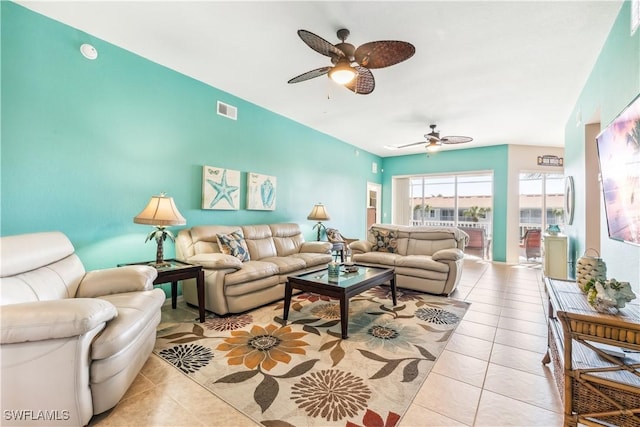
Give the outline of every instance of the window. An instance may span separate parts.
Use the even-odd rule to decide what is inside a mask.
[[[487,229],[487,235],[491,235],[492,223],[493,189],[493,173],[471,173],[469,174],[432,175],[411,176],[406,178],[394,178],[394,185],[398,190],[394,197],[394,222],[400,224],[416,225],[481,227]],[[407,194],[408,200],[400,195]],[[406,212],[407,216],[403,218],[402,212]],[[411,208],[407,211],[404,206]]]

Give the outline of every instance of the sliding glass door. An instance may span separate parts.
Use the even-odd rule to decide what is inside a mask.
[[[528,229],[537,229],[544,230],[550,225],[555,224],[562,228],[564,224],[564,174],[550,173],[532,172],[534,173],[521,173],[519,185],[520,191],[520,209],[519,234],[521,238]]]
[[[433,175],[413,176],[398,180],[396,186],[406,182],[408,186],[408,200],[403,201],[408,204],[410,219],[406,222],[398,218],[398,223],[407,223],[411,225],[446,226],[462,226],[478,228],[484,228],[490,237],[492,228],[493,178],[493,173],[470,173],[468,174]],[[402,200],[396,200],[396,205],[403,202]],[[404,209],[399,209],[405,213]]]

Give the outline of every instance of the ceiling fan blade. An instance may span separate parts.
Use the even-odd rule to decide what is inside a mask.
[[[331,43],[319,36],[306,30],[301,29],[297,32],[300,38],[311,48],[321,54],[326,56],[333,57],[337,56],[339,58],[345,56],[343,52]]]
[[[473,138],[465,136],[447,136],[440,139],[441,143],[446,144],[457,144],[470,142],[474,139]]]
[[[350,82],[344,85],[348,89],[355,93],[364,95],[369,94],[374,90],[375,86],[375,80],[371,71],[366,68],[359,66],[355,66],[354,68],[358,73],[356,77]]]
[[[288,82],[289,84],[301,82],[327,74],[332,67],[327,65],[326,67],[322,67],[317,69],[306,72],[289,80]]]
[[[398,145],[390,147],[388,148],[396,149],[400,149],[414,146],[419,145],[424,145],[429,144],[425,141],[420,141],[418,142],[410,143],[406,144]]]
[[[359,46],[356,50],[354,56],[357,63],[364,67],[372,69],[388,67],[408,59],[415,54],[415,47],[410,43],[399,41],[374,41]]]

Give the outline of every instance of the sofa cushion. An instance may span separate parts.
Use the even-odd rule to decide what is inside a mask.
[[[404,282],[404,277],[415,278],[422,280],[425,280],[434,284],[438,282],[442,284],[446,281],[448,277],[448,273],[445,273],[428,269],[400,267],[395,268],[396,277],[399,287],[403,287],[402,286],[401,282]],[[438,293],[442,293],[441,289]]]
[[[108,322],[107,326],[95,340],[91,349],[91,359],[96,360],[108,358],[128,347],[153,319],[157,314],[165,299],[165,294],[161,289],[157,288],[152,290],[146,291],[107,295],[99,298],[109,302],[115,306],[117,311],[117,317]]]
[[[456,248],[456,242],[453,238],[439,239],[412,239],[409,240],[407,250],[407,255],[432,255],[441,250]]]
[[[243,232],[252,260],[260,260],[264,258],[278,256],[270,227],[264,224],[262,225],[250,225],[242,226]]]
[[[402,256],[397,254],[382,252],[366,252],[368,253],[357,254],[353,254],[352,257],[353,261],[356,262],[370,263],[383,265],[390,266],[394,266],[398,259],[402,258]]]
[[[289,257],[300,259],[303,260],[307,268],[321,265],[325,265],[332,261],[333,259],[332,255],[327,253],[307,253],[303,252],[303,253],[294,254]]]
[[[447,273],[449,270],[449,266],[445,263],[438,262],[433,260],[431,256],[423,255],[407,255],[396,259],[395,264],[396,267],[401,267],[422,269],[435,271],[443,273]]]
[[[304,246],[304,240],[299,225],[294,223],[282,223],[280,224],[270,224],[269,226],[271,230],[274,243],[278,256],[283,257],[300,252],[302,244]]]
[[[378,252],[382,252],[395,253],[397,249],[397,235],[396,231],[392,230],[377,228],[372,228],[371,233],[373,237],[375,242],[373,246],[372,250]]]
[[[246,308],[242,310],[233,309],[232,306],[237,303],[237,299],[240,298],[244,300],[251,299],[257,304],[252,307],[260,306],[272,301],[271,299],[267,300],[260,298],[260,295],[266,292],[268,293],[274,288],[280,288],[279,296],[280,300],[284,294],[283,285],[278,285],[280,276],[276,275],[267,277],[233,285],[229,285],[225,284],[224,291],[225,297],[231,311],[237,313],[241,311],[246,311]]]
[[[204,226],[195,226],[191,228],[189,233],[193,248],[193,253],[182,252],[184,256],[189,256],[202,253],[221,253],[217,240],[217,234],[229,234],[235,232],[242,232],[241,228],[237,226],[209,225]],[[178,235],[184,234],[186,230],[181,230]]]
[[[272,276],[277,276],[279,272],[276,264],[269,262],[251,260],[244,263],[243,264],[241,269],[226,275],[224,280],[225,286],[248,282]]]
[[[242,268],[242,261],[233,256],[219,253],[203,253],[186,258],[187,263],[199,265],[206,269],[218,270],[223,269],[238,269]]]
[[[0,277],[7,277],[16,275],[20,273],[31,271],[64,259],[74,254],[74,248],[67,236],[60,232],[50,232],[36,233],[2,237],[2,250],[0,253]]]
[[[268,262],[275,264],[278,268],[279,274],[286,274],[300,270],[305,268],[306,264],[304,260],[293,256],[289,256],[285,257],[270,257],[262,259],[261,261]]]
[[[242,232],[238,231],[227,234],[217,234],[217,239],[220,250],[223,254],[231,255],[239,259],[240,261],[245,262],[250,260],[250,255]]]
[[[17,303],[35,301],[54,300],[74,297],[78,287],[85,273],[85,269],[75,253],[58,261],[42,267],[0,279],[0,305],[13,304]],[[3,236],[2,241],[2,253],[6,250]],[[0,264],[1,269],[5,267]]]

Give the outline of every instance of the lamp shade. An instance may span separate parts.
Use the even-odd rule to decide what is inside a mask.
[[[176,206],[172,197],[168,197],[162,192],[159,196],[152,196],[148,204],[134,219],[134,223],[152,225],[162,227],[187,224],[185,218],[181,215]]]
[[[323,221],[329,220],[330,218],[328,214],[324,205],[320,203],[319,203],[315,205],[310,213],[307,218],[308,220]]]

